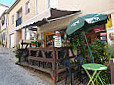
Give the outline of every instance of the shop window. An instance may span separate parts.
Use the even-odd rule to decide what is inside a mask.
[[[25,33],[25,39],[28,40],[37,40],[37,31],[33,31],[28,29],[29,28],[26,28]]]
[[[47,47],[53,47],[53,36],[55,35],[55,31],[50,31],[52,32],[48,32],[44,33],[44,46]]]
[[[55,31],[52,31],[44,33],[44,47],[53,47],[54,45],[54,40],[53,36],[55,35]],[[61,35],[62,46],[65,46],[68,41],[69,42],[68,40],[67,42],[64,40],[64,36],[65,30],[63,29],[64,30],[59,30],[59,31]]]
[[[48,35],[50,36],[46,36],[46,42],[47,40],[46,45],[47,46],[52,46],[53,48],[53,36],[55,35]]]

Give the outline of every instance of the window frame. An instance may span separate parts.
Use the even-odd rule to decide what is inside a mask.
[[[26,5],[25,9],[26,7],[25,12],[26,14],[30,13],[30,2],[28,1],[27,0]]]
[[[22,6],[17,12],[17,19],[21,18],[22,16]],[[20,16],[19,17],[19,15],[20,15]]]

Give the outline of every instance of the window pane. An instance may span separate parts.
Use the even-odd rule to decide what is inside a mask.
[[[21,9],[18,13],[18,18],[21,18],[22,17],[22,13]]]
[[[30,3],[28,1],[26,4],[26,14],[30,12]]]
[[[34,31],[27,29],[29,28],[26,28],[25,33],[25,39],[28,40],[36,40],[37,32],[38,31]]]

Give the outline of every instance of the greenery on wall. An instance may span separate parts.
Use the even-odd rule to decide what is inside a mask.
[[[95,63],[104,64],[104,66],[107,61],[109,63],[111,57],[113,56],[114,58],[114,47],[112,46],[108,46],[108,44],[100,40],[96,39],[95,41],[90,44],[89,45],[92,51],[93,57],[94,57],[94,61]],[[91,59],[90,54],[86,45],[84,37],[82,33],[78,33],[80,34],[74,34],[70,40],[70,44],[72,48],[73,46],[74,51],[75,50],[79,49],[81,51],[77,54],[82,56],[84,57],[87,57],[88,55],[88,59],[92,60]],[[110,69],[107,70],[102,72],[100,75],[102,79],[105,84],[110,84],[111,82]],[[91,62],[90,60],[89,62]]]

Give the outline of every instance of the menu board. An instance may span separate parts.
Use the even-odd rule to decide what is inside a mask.
[[[107,31],[107,40],[108,44],[111,44],[109,45],[114,44],[114,28],[108,28]]]
[[[61,36],[53,36],[54,40],[54,47],[61,47]]]

